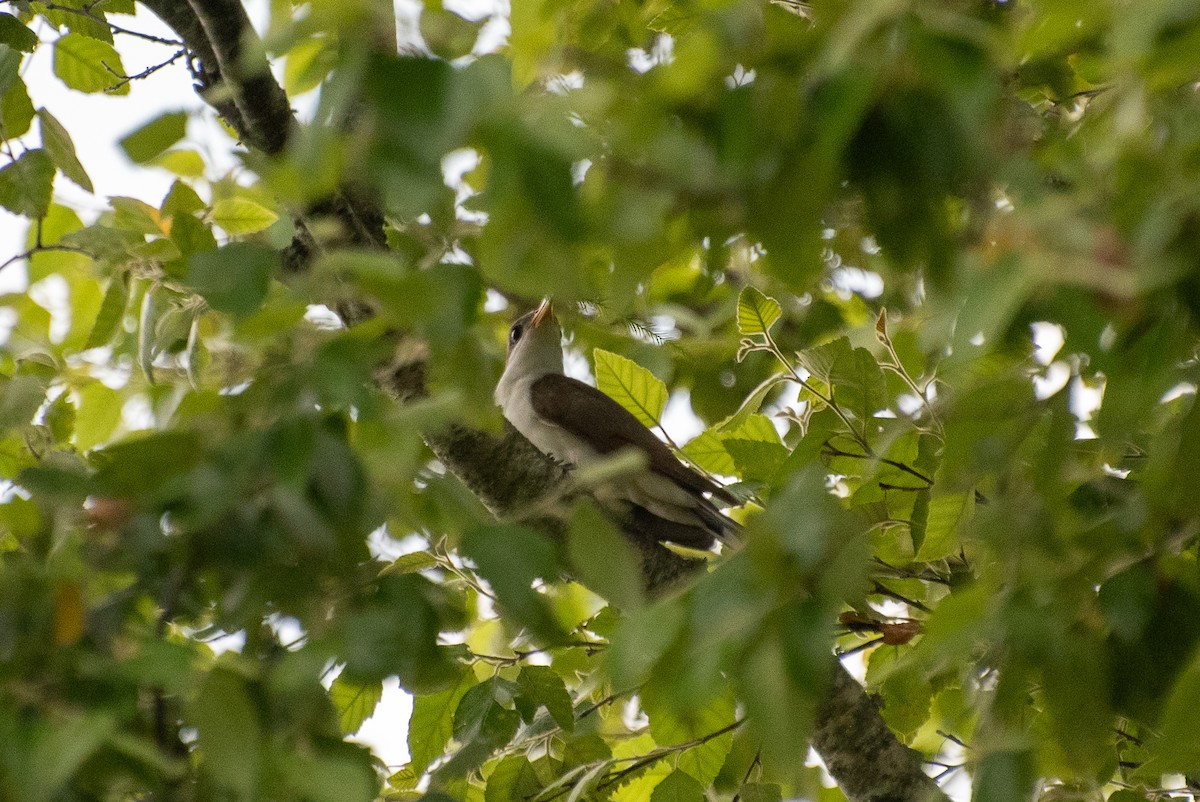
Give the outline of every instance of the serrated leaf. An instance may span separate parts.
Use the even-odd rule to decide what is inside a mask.
[[[830,384],[830,377],[837,361],[849,358],[853,350],[847,337],[840,337],[830,342],[809,348],[797,353],[798,365],[825,384]]]
[[[732,696],[722,695],[704,705],[689,710],[685,713],[672,708],[667,699],[660,699],[648,689],[643,696],[643,706],[650,719],[650,730],[656,742],[663,747],[701,739],[732,725],[736,720],[735,704]],[[676,767],[684,771],[703,786],[707,786],[716,778],[732,746],[733,736],[730,731],[680,753],[677,758]]]
[[[17,160],[0,170],[0,205],[14,213],[34,219],[45,217],[49,211],[55,169],[51,159],[44,149],[30,149],[21,155]]]
[[[192,707],[187,723],[197,728],[199,749],[202,757],[201,769],[216,785],[228,789],[244,799],[257,798],[262,765],[263,733],[257,710],[243,678],[231,670],[219,666],[212,671],[204,682]]]
[[[843,408],[853,411],[861,420],[866,421],[875,413],[888,407],[888,397],[886,379],[874,356],[864,348],[854,348],[850,356],[837,360],[830,376],[834,398]]]
[[[732,475],[735,470],[734,460],[724,446],[721,438],[714,428],[705,431],[684,445],[681,450],[690,462],[699,467],[714,474],[725,475]]]
[[[478,525],[467,531],[461,540],[461,552],[475,563],[478,572],[492,586],[503,612],[548,641],[557,642],[565,639],[565,635],[545,596],[533,588],[535,580],[553,580],[561,570],[555,545],[544,535],[526,527],[512,524]]]
[[[38,43],[38,36],[19,20],[10,14],[6,13],[0,13],[0,43],[19,51],[32,52]]]
[[[205,161],[199,152],[189,149],[178,149],[164,152],[155,157],[153,162],[179,176],[191,178],[198,178],[203,176],[205,168]]]
[[[485,802],[527,802],[542,789],[542,785],[533,766],[524,755],[511,755],[501,760],[488,777],[484,796]]]
[[[346,677],[344,672],[334,680],[329,690],[330,697],[338,713],[340,729],[346,735],[351,735],[357,732],[365,721],[371,716],[382,697],[383,687],[381,682],[360,683]]]
[[[430,764],[442,754],[453,733],[453,725],[456,711],[462,698],[477,683],[474,674],[465,670],[456,682],[446,689],[433,694],[415,697],[408,729],[407,741],[411,757],[410,766],[418,774],[423,774]]]
[[[558,725],[567,732],[573,731],[575,721],[572,702],[563,680],[551,667],[528,665],[523,667],[517,681],[520,692],[520,699],[533,708],[544,707]]]
[[[738,474],[742,480],[770,483],[777,471],[789,454],[787,448],[777,441],[773,442],[730,437],[724,440],[724,445],[735,463]]]
[[[213,309],[240,317],[248,316],[260,308],[269,288],[271,276],[279,264],[279,252],[266,246],[240,241],[214,250],[207,250],[192,254],[188,259],[186,280],[209,304]]]
[[[676,769],[669,774],[656,786],[651,794],[650,802],[704,802],[704,786],[686,772]]]
[[[763,335],[767,334],[772,326],[782,317],[782,308],[776,300],[765,295],[754,287],[747,286],[740,293],[737,306],[737,319],[739,332],[744,336]]]
[[[381,575],[414,573],[438,566],[438,561],[436,557],[428,552],[419,551],[400,556],[394,560],[381,571]]]
[[[0,44],[0,95],[4,95],[20,81],[20,68],[22,56],[19,51],[5,44]]]
[[[752,414],[747,417],[738,428],[722,433],[722,440],[737,439],[776,444],[781,443],[780,437],[771,418],[762,414]]]
[[[782,802],[782,790],[780,785],[773,783],[746,783],[740,788],[738,793],[743,802]]]
[[[231,235],[235,236],[249,234],[264,230],[278,219],[278,215],[273,211],[247,198],[225,198],[214,204],[211,216],[213,221]]]
[[[767,378],[748,394],[735,413],[719,423],[716,427],[718,431],[727,433],[732,432],[741,427],[750,416],[759,412],[767,396],[776,385],[787,380],[783,375],[776,375]]]
[[[658,424],[669,397],[665,384],[645,368],[620,355],[597,348],[593,352],[597,387],[631,413],[645,426],[652,427]]]
[[[636,549],[606,517],[593,504],[582,502],[573,509],[567,539],[568,556],[581,583],[619,608],[626,611],[639,607],[643,601],[640,562]]]
[[[51,115],[44,107],[37,112],[40,123],[43,146],[47,151],[56,167],[69,179],[88,192],[94,191],[90,178],[79,161],[70,135],[58,120]]]
[[[129,134],[120,140],[120,145],[132,161],[142,164],[149,163],[185,136],[188,117],[187,113],[182,111],[163,114]]]
[[[73,32],[60,37],[54,44],[53,71],[68,87],[86,93],[92,93],[109,90],[114,94],[129,94],[129,83],[118,86],[125,71],[119,55],[111,44]]]
[[[416,788],[420,778],[410,765],[406,765],[389,776],[387,780],[387,784],[389,788],[400,791],[408,791]]]
[[[29,131],[35,112],[24,81],[18,79],[17,83],[5,93],[0,101],[0,122],[3,126],[4,132],[10,139],[22,136]]]
[[[918,546],[916,560],[926,562],[938,560],[956,553],[959,549],[961,528],[974,516],[975,496],[973,491],[948,495],[935,495],[929,501],[923,542]]]

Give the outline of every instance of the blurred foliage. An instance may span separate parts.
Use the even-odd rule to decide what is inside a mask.
[[[28,279],[0,303],[0,799],[227,799],[689,802],[843,798],[803,756],[833,650],[865,656],[866,681],[894,733],[931,760],[930,771],[985,800],[1190,798],[1200,782],[1200,492],[1197,326],[1200,293],[1200,5],[1182,0],[823,0],[809,4],[778,0],[516,0],[511,11],[474,14],[430,0],[402,32],[400,54],[380,51],[363,32],[380,11],[371,0],[272,2],[263,44],[290,93],[318,92],[313,118],[276,159],[246,152],[238,169],[221,175],[188,133],[190,112],[169,111],[120,140],[130,161],[177,176],[165,198],[101,198],[99,215],[59,201],[55,186],[94,191],[73,143],[93,132],[66,128],[24,79],[31,52],[52,49],[53,76],[78,93],[129,92],[121,44],[149,15],[128,0],[0,4],[0,206],[29,219],[27,249],[0,266]],[[499,431],[491,399],[511,314],[553,296],[566,325],[572,366],[594,353],[597,382],[647,422],[673,428],[690,404],[704,432],[678,448],[695,467],[734,480],[748,537],[682,593],[653,600],[631,581],[638,559],[593,507],[575,509],[564,548],[520,523],[498,523],[428,452],[420,432],[455,418]],[[347,184],[380,201],[389,251],[326,250],[302,275],[280,269],[298,214]],[[406,765],[386,766],[350,737],[372,713],[390,676],[414,696]],[[430,344],[430,397],[401,407],[373,383],[401,328]],[[329,309],[366,303],[372,319],[346,328]],[[163,43],[163,62],[185,92],[189,78]]]

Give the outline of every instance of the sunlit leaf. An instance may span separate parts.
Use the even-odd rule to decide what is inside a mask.
[[[593,353],[597,387],[631,413],[644,425],[649,427],[657,425],[666,406],[668,395],[665,384],[646,369],[629,359],[601,349],[595,349]]]
[[[123,138],[120,142],[122,148],[132,161],[139,163],[148,163],[154,159],[185,136],[188,118],[187,112],[171,112],[158,117]]]
[[[93,184],[77,157],[73,143],[69,134],[59,121],[44,108],[38,111],[41,128],[43,146],[58,169],[68,178],[87,191],[93,192]]]
[[[211,215],[213,221],[231,235],[241,235],[255,233],[268,227],[278,219],[278,214],[246,198],[233,197],[220,200],[214,204]]]
[[[129,83],[121,84],[121,77],[126,74],[119,54],[109,43],[73,32],[60,37],[54,44],[54,73],[70,88],[87,93],[107,91],[120,95],[129,94]]]
[[[32,149],[26,151],[12,163],[0,170],[0,205],[14,213],[32,218],[43,218],[49,211],[55,168],[52,160],[44,149]]]
[[[382,683],[376,682],[358,683],[347,677],[343,671],[334,681],[330,687],[330,697],[338,712],[339,724],[343,733],[350,735],[358,731],[366,720],[371,716],[382,697],[383,690]]]
[[[776,300],[765,295],[755,288],[748,286],[742,290],[738,299],[737,312],[738,330],[743,335],[763,335],[769,333],[770,329],[782,316],[782,308]]]

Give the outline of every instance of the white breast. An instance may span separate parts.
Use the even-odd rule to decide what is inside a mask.
[[[596,458],[598,454],[580,439],[539,417],[532,406],[530,392],[531,385],[538,377],[531,377],[517,380],[504,388],[504,393],[497,391],[497,400],[506,418],[528,439],[540,450],[563,463],[578,466]]]

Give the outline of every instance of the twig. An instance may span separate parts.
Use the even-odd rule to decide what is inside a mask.
[[[839,659],[847,657],[877,645],[884,643],[883,637],[878,637],[844,650],[839,649],[836,654]]]
[[[888,597],[901,602],[909,606],[927,613],[933,612],[927,605],[917,600],[909,598],[899,593],[888,588],[878,581],[874,581],[874,593]]]
[[[166,61],[153,65],[134,75],[124,75],[118,72],[105,62],[101,62],[107,71],[119,79],[118,83],[106,89],[107,92],[113,92],[135,80],[143,79],[156,72],[172,64],[188,54],[186,49],[180,49]]]
[[[78,247],[72,246],[54,244],[48,245],[40,245],[40,244],[26,251],[13,256],[0,264],[0,271],[15,263],[31,258],[35,253],[50,251],[58,251],[78,253],[91,257],[90,253],[84,249]]]
[[[86,18],[106,26],[115,34],[122,34],[165,45],[181,47],[185,44],[180,40],[167,38],[128,29],[111,23],[104,17],[93,13],[92,9],[97,4],[91,3],[81,9],[62,5],[51,2],[43,2],[42,4],[46,9],[65,12]],[[12,4],[13,0],[0,0],[0,2],[8,2]]]

